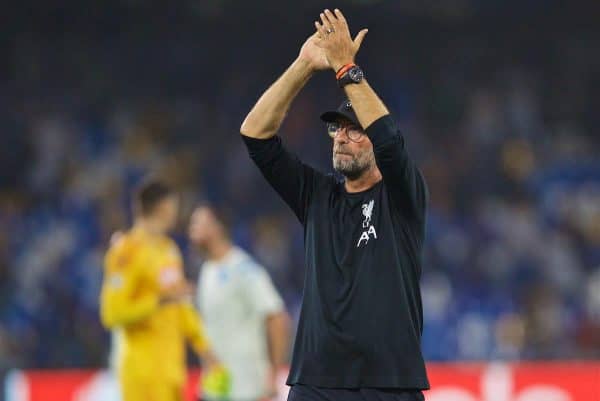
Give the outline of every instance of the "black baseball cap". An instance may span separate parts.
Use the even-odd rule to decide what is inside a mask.
[[[342,104],[334,111],[328,111],[324,113],[320,116],[321,120],[327,123],[336,122],[340,119],[345,119],[350,121],[359,127],[361,126],[355,113],[353,109],[351,101],[347,99],[342,102]]]

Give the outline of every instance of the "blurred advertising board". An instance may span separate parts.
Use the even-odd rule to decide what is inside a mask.
[[[428,369],[432,390],[426,392],[426,401],[600,401],[600,362],[552,362],[548,363],[429,363]],[[67,370],[23,371],[13,370],[5,376],[4,394],[6,401],[119,401],[117,382],[110,371],[76,370]],[[186,393],[186,401],[194,401],[199,378],[199,371],[191,371]],[[285,372],[281,372],[281,388],[279,400],[286,400]]]

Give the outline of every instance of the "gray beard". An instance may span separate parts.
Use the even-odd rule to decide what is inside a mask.
[[[360,163],[357,159],[353,158],[347,161],[345,160],[340,160],[333,157],[333,166],[335,171],[341,174],[349,180],[355,180],[359,178],[370,167],[368,163]]]

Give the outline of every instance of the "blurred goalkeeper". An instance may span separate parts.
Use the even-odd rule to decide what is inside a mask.
[[[164,182],[151,180],[143,183],[136,192],[134,201],[135,219],[133,227],[127,232],[116,237],[106,255],[104,277],[101,295],[101,319],[104,326],[118,333],[116,364],[123,401],[179,401],[183,399],[183,387],[187,379],[185,360],[185,343],[189,342],[214,376],[222,370],[211,352],[200,320],[191,302],[191,287],[184,279],[180,252],[175,242],[166,235],[175,225],[178,213],[178,197]]]
[[[231,374],[231,389],[228,400],[237,401],[251,401],[273,396],[276,391],[276,377],[286,361],[289,339],[289,319],[282,301],[265,269],[259,265],[243,250],[232,244],[226,227],[225,220],[213,207],[201,206],[193,214],[189,230],[190,239],[205,256],[206,260],[202,267],[197,288],[199,308],[205,322],[207,332],[217,356]]]

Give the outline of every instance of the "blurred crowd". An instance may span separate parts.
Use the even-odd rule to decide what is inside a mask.
[[[233,238],[266,266],[284,297],[291,314],[297,317],[304,282],[302,229],[251,163],[237,132],[242,119],[263,89],[292,61],[304,37],[311,33],[311,16],[274,29],[243,20],[227,21],[216,4],[209,14],[211,23],[194,25],[188,16],[179,16],[180,27],[167,26],[170,17],[152,16],[149,23],[122,27],[120,20],[98,32],[81,21],[70,34],[52,26],[38,32],[17,30],[5,52],[10,65],[0,98],[1,139],[0,157],[0,368],[104,366],[110,341],[98,321],[98,299],[104,253],[112,233],[130,225],[129,190],[149,172],[164,175],[182,192],[183,208],[180,227],[174,235],[186,255],[186,273],[194,280],[202,257],[186,243],[186,226],[193,203],[206,199],[231,211]],[[565,27],[557,31],[552,20],[503,22],[485,15],[480,22],[436,20],[435,16],[401,17],[401,11],[380,6],[371,15],[358,5],[349,12],[349,20],[371,27],[358,60],[370,81],[397,118],[410,151],[425,174],[431,195],[422,281],[425,326],[422,345],[428,360],[600,358],[600,138],[598,134],[600,99],[600,34]],[[317,116],[322,110],[336,106],[343,99],[330,73],[323,73],[312,81],[293,105],[281,133],[285,143],[309,163],[331,172],[331,143]],[[402,27],[389,22],[397,14]]]

